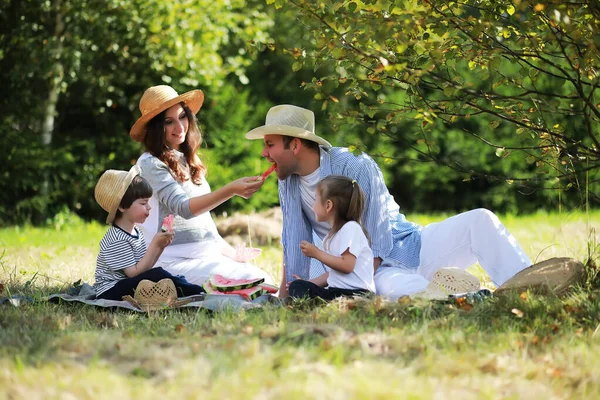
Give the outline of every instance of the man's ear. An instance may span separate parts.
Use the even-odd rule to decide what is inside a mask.
[[[294,138],[290,143],[290,147],[294,154],[297,154],[300,149],[302,145],[302,143],[300,139],[298,138]]]

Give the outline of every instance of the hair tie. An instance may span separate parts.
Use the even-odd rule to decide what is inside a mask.
[[[357,181],[353,179],[351,182],[353,187],[355,186],[353,185],[355,185]]]

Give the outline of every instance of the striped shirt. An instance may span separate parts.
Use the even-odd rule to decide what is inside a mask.
[[[111,225],[100,242],[100,251],[97,257],[94,288],[96,291],[96,295],[103,293],[110,289],[120,280],[128,278],[122,269],[134,266],[141,260],[146,252],[146,247],[142,232],[138,227],[134,228],[137,235],[133,235],[123,230],[115,225]]]
[[[330,175],[343,175],[356,180],[365,194],[365,208],[361,221],[371,236],[373,256],[383,258],[382,265],[399,265],[404,268],[413,269],[418,268],[421,243],[421,226],[407,221],[404,215],[399,212],[399,207],[387,189],[383,176],[376,162],[365,153],[356,156],[346,148],[320,148],[320,180]],[[302,240],[317,244],[320,242],[302,208],[300,190],[300,176],[294,174],[279,183],[279,195],[283,216],[283,226],[282,241],[287,282],[292,281],[294,273],[304,279],[314,278],[325,272],[324,266],[318,261],[303,255],[299,246]],[[386,263],[386,259],[392,259],[394,263]]]

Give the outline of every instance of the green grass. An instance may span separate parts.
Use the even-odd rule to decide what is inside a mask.
[[[212,314],[201,310],[176,310],[146,314],[123,311],[108,311],[78,304],[33,303],[18,308],[0,304],[0,398],[129,398],[142,396],[152,398],[291,398],[343,399],[348,398],[456,398],[467,399],[544,397],[550,399],[600,397],[600,332],[594,334],[600,322],[600,290],[582,287],[564,299],[530,294],[490,300],[472,308],[422,301],[341,300],[325,305],[298,303],[283,307],[269,306],[261,310]],[[0,247],[5,252],[0,261],[0,282],[6,286],[0,295],[22,293],[36,297],[65,288],[78,279],[92,283],[97,246],[105,228],[98,224],[77,223],[60,229],[23,227],[0,229]],[[565,255],[586,261],[590,253],[598,265],[600,234],[592,229],[600,226],[600,211],[587,215],[576,213],[501,217],[533,260]],[[259,265],[278,277],[281,249],[265,248]],[[443,216],[418,216],[411,218],[420,223],[439,221]],[[479,267],[471,268],[479,277],[485,277]]]

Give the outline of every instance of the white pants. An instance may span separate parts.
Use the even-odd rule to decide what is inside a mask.
[[[219,255],[215,257],[198,258],[188,259],[182,258],[161,263],[160,261],[156,265],[163,268],[173,275],[183,275],[187,281],[193,284],[201,285],[209,278],[211,274],[219,274],[227,278],[240,279],[245,279],[264,278],[266,283],[272,284],[273,281],[270,275],[261,269],[249,263],[240,263],[223,256]]]
[[[438,269],[446,267],[457,267],[465,269],[478,262],[497,287],[523,269],[531,265],[531,262],[516,240],[503,225],[495,214],[485,209],[475,209],[449,218],[441,222],[429,224],[422,229],[421,236],[420,265],[414,272],[384,262],[376,272],[374,276],[377,294],[394,299],[423,290]]]

